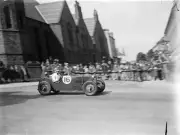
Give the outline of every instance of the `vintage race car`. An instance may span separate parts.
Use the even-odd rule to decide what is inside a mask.
[[[39,79],[38,90],[41,95],[49,95],[51,92],[58,93],[61,91],[66,91],[68,92],[76,90],[79,91],[83,91],[87,96],[91,96],[102,93],[105,89],[105,83],[101,78],[100,79],[96,73],[91,74],[79,73],[74,73],[70,75],[66,75],[62,73],[58,72],[53,73],[52,71],[49,72],[45,72],[43,77],[41,77],[40,81]]]

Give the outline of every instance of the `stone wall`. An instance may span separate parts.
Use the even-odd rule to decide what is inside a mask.
[[[2,54],[4,55],[0,54],[0,60],[6,65],[16,65],[14,64],[19,65],[20,65],[24,64],[23,56],[21,55],[6,55]]]
[[[9,64],[16,63],[16,64],[25,63],[23,62],[22,49],[21,44],[21,40],[20,36],[19,31],[5,30],[1,30],[0,33],[0,58],[5,64]]]

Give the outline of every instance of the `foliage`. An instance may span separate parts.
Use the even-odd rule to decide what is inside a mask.
[[[142,61],[147,61],[147,57],[146,54],[145,54],[141,52],[140,51],[137,55],[136,60],[137,62]]]
[[[150,61],[153,57],[154,59],[155,54],[152,49],[150,49],[147,54],[147,60]]]

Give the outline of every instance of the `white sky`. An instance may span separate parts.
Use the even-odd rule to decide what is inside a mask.
[[[129,1],[116,0],[106,0],[96,1],[98,0],[85,1],[79,0],[82,10],[84,18],[93,17],[93,10],[95,9],[98,11],[99,19],[103,27],[108,29],[113,32],[116,40],[116,45],[120,50],[124,48],[127,55],[127,60],[135,60],[138,52],[142,52],[146,53],[149,49],[153,47],[156,43],[163,35],[168,19],[172,5],[172,0],[164,1],[166,0],[161,0],[157,1],[153,0],[150,1],[146,0],[137,1],[133,0]],[[73,14],[74,12],[74,4],[75,0],[69,0],[68,3],[70,9]],[[41,3],[46,2],[58,1],[59,0],[37,0]]]

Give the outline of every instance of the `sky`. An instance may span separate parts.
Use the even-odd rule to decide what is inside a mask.
[[[145,53],[155,45],[157,41],[163,37],[165,28],[167,23],[171,8],[173,4],[171,0],[159,0],[154,1],[144,0],[139,1],[131,0],[132,1],[124,0],[106,0],[96,1],[98,0],[85,1],[79,0],[80,5],[83,13],[83,18],[88,18],[93,17],[93,10],[96,9],[98,13],[100,23],[104,29],[108,29],[115,34],[114,35],[116,42],[116,46],[120,51],[124,48],[126,55],[126,60],[135,60],[137,53],[141,52]],[[66,0],[72,13],[74,13],[74,6],[75,0]],[[40,3],[57,1],[59,0],[38,0]]]

